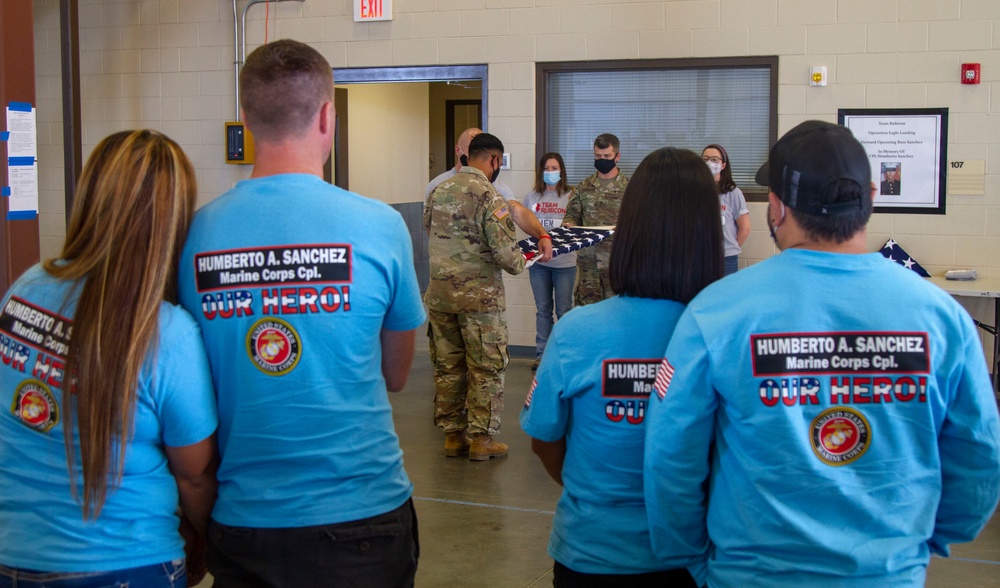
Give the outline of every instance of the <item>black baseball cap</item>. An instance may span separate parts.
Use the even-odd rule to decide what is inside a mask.
[[[757,172],[755,179],[758,184],[769,187],[785,204],[798,212],[818,216],[836,216],[857,211],[870,199],[871,169],[866,151],[850,130],[843,126],[822,121],[806,121],[795,127],[779,139],[770,150],[769,158]],[[843,187],[841,181],[855,182],[859,188],[860,197],[847,201],[837,201]]]

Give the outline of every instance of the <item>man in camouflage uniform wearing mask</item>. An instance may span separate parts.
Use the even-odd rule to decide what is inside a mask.
[[[482,133],[474,137],[469,146],[468,165],[434,189],[425,206],[423,220],[429,235],[430,281],[424,300],[428,307],[430,350],[435,379],[435,424],[446,433],[445,452],[447,456],[469,455],[470,460],[482,461],[507,454],[508,446],[492,439],[499,429],[503,402],[504,371],[508,362],[505,295],[501,269],[515,275],[525,268],[525,259],[517,244],[515,222],[527,233],[540,239],[543,262],[551,258],[551,241],[535,216],[518,203],[507,201],[496,192],[491,182],[499,172],[504,148],[502,142],[493,135]]]
[[[563,224],[579,226],[612,226],[617,224],[622,197],[628,184],[628,179],[617,166],[620,156],[620,141],[614,134],[601,134],[594,141],[594,152],[596,173],[586,178],[576,187],[574,197],[570,198]],[[574,305],[578,306],[597,302],[613,296],[608,277],[608,265],[613,237],[609,237],[598,245],[581,250],[578,255],[576,288],[574,292]]]

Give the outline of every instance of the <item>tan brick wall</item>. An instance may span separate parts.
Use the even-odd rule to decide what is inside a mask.
[[[395,0],[393,22],[353,23],[351,4],[345,0],[310,0],[271,5],[271,38],[292,37],[313,44],[337,67],[489,63],[489,126],[511,151],[514,168],[503,176],[519,196],[529,189],[534,165],[534,61],[766,55],[779,54],[779,133],[810,117],[835,121],[837,108],[949,107],[949,159],[978,159],[987,161],[987,195],[948,197],[947,216],[876,215],[869,228],[872,249],[892,235],[934,274],[958,265],[976,267],[983,275],[1000,276],[1000,2],[989,0],[695,0],[664,1],[542,0]],[[134,126],[155,127],[180,141],[196,163],[203,204],[248,175],[249,169],[223,164],[222,122],[234,118],[232,4],[227,0],[81,0],[84,153],[107,133]],[[42,255],[57,253],[63,228],[58,0],[35,0],[41,196]],[[511,341],[519,345],[533,345],[533,305],[526,277],[508,280]],[[763,204],[752,204],[751,217],[754,229],[744,249],[744,263],[754,263],[776,252],[766,232]],[[264,40],[264,5],[255,5],[248,14],[248,50]],[[983,83],[976,87],[959,85],[959,63],[982,62]],[[829,87],[807,87],[809,66],[829,67]],[[992,319],[989,305],[972,305],[975,315]]]

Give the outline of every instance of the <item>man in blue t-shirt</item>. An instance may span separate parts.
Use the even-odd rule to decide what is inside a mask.
[[[693,300],[679,320],[662,362],[647,417],[644,487],[654,550],[676,566],[708,559],[708,586],[923,586],[930,553],[948,556],[949,544],[972,540],[988,521],[1000,495],[1000,421],[978,333],[968,313],[943,290],[869,250],[866,229],[875,188],[866,151],[846,127],[811,120],[794,128],[775,144],[756,181],[770,187],[767,223],[782,253],[707,287]]]
[[[387,393],[404,387],[413,355],[415,329],[426,320],[413,267],[411,238],[401,216],[388,205],[340,189],[322,181],[322,166],[330,154],[334,128],[332,68],[316,50],[295,41],[282,40],[259,47],[248,58],[240,76],[241,101],[247,127],[254,132],[257,160],[250,178],[198,211],[180,262],[180,300],[201,325],[218,396],[220,453],[219,494],[209,532],[208,564],[218,586],[412,586],[419,552],[410,483],[404,468]]]

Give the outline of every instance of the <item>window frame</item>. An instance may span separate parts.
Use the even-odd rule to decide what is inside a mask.
[[[703,69],[733,69],[768,68],[769,72],[768,150],[777,141],[778,56],[748,56],[741,57],[681,58],[544,62],[536,62],[536,143],[535,162],[548,152],[549,138],[547,133],[548,83],[549,76],[557,73],[662,70]],[[762,186],[740,186],[748,202],[766,202],[768,189]]]

